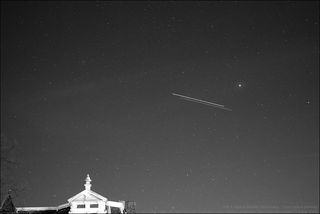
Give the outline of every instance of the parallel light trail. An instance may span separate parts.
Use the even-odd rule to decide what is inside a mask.
[[[174,93],[172,93],[172,95],[176,96],[184,100],[194,102],[201,104],[202,104],[218,108],[229,111],[232,111],[232,109],[224,107],[224,105],[219,104],[207,101],[194,98],[183,95],[178,94]]]

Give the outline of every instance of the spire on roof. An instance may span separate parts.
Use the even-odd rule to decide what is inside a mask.
[[[91,180],[89,174],[87,174],[87,176],[85,180],[86,182],[84,185],[86,190],[91,190],[91,182],[90,184]]]

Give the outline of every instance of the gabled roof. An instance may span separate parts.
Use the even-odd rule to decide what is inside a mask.
[[[68,199],[69,204],[70,203],[76,201],[102,201],[106,202],[108,199],[95,192],[91,190],[85,190]]]

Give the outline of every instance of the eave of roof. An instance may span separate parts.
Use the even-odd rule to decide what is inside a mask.
[[[17,207],[17,209],[16,207],[17,211],[44,211],[53,210],[57,210],[57,207]]]

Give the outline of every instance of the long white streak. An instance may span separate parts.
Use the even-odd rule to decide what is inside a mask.
[[[232,109],[224,107],[224,106],[214,104],[206,103],[195,100],[184,98],[179,98],[186,101],[189,101],[201,104],[206,105],[217,108],[229,111],[232,111]]]
[[[185,100],[198,103],[212,106],[221,107],[225,107],[223,105],[212,103],[204,101],[193,99],[181,97],[179,98]]]
[[[219,104],[215,103],[202,100],[186,96],[174,93],[172,93],[172,95],[177,96],[181,98],[186,99],[192,101],[200,102],[201,103],[205,103],[210,105],[221,106],[219,107],[224,107],[224,105]]]

